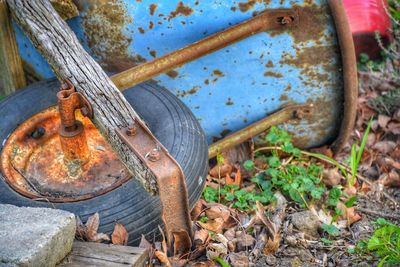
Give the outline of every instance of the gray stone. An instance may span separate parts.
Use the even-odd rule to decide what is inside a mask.
[[[291,215],[291,221],[294,227],[301,231],[307,235],[313,237],[319,237],[319,235],[318,231],[321,227],[321,222],[320,222],[318,217],[310,211],[301,211],[303,212],[298,212]]]
[[[75,216],[71,213],[60,210],[45,208],[40,208],[18,207],[11,205],[0,205],[0,266],[54,266],[59,262],[71,251],[76,229]]]

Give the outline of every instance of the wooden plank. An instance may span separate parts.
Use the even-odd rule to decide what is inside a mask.
[[[22,62],[19,54],[17,45],[15,39],[15,34],[12,27],[11,18],[9,15],[9,11],[5,0],[0,0],[0,78],[0,96],[8,95],[14,92],[15,90],[26,86],[25,76],[23,71]]]
[[[96,243],[75,241],[71,254],[58,266],[99,266],[122,267],[132,266],[135,267],[145,267],[148,260],[148,253],[146,249],[135,247]]]
[[[158,192],[156,177],[141,160],[121,139],[117,134],[117,130],[131,125],[140,118],[129,103],[103,70],[83,48],[75,35],[54,9],[48,0],[7,0],[11,14],[15,20],[22,28],[33,44],[47,60],[60,81],[69,80],[76,88],[92,105],[94,116],[92,120],[96,127],[111,146],[133,176],[141,182],[146,190],[154,194]]]

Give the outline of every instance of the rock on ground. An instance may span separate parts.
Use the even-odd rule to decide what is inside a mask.
[[[291,215],[291,221],[294,227],[308,235],[314,237],[318,237],[319,235],[318,231],[321,227],[321,222],[320,222],[318,217],[310,211],[301,211],[303,212],[298,212]]]
[[[59,262],[71,251],[75,234],[76,225],[74,214],[60,210],[45,208],[40,208],[18,207],[11,205],[0,205],[0,266],[54,266]]]

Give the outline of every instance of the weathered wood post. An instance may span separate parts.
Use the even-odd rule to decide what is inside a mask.
[[[24,87],[26,83],[21,59],[18,52],[18,48],[16,43],[15,36],[12,26],[11,20],[8,9],[7,4],[4,0],[0,0],[0,69],[0,75],[1,79],[0,84],[0,96],[4,96],[13,93],[17,89]]]
[[[147,168],[136,154],[121,140],[116,131],[133,124],[139,117],[118,89],[102,69],[83,48],[74,34],[54,9],[49,0],[7,0],[11,12],[14,18],[23,29],[34,45],[47,60],[60,81],[69,80],[82,95],[91,103],[94,115],[93,122],[111,146],[118,154],[121,160],[132,174],[141,182],[148,191],[153,193],[157,192],[156,179],[153,173]]]

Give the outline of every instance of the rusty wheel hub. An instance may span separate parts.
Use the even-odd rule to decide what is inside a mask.
[[[61,118],[57,107],[51,107],[27,120],[14,131],[7,140],[1,155],[1,168],[6,181],[14,190],[30,198],[48,200],[54,202],[68,202],[88,199],[110,191],[127,181],[130,177],[129,173],[89,119],[83,116],[79,110],[75,111],[76,119],[81,122],[77,127],[85,128],[79,135],[69,139],[60,135]],[[67,150],[70,145],[79,157],[75,158]]]

